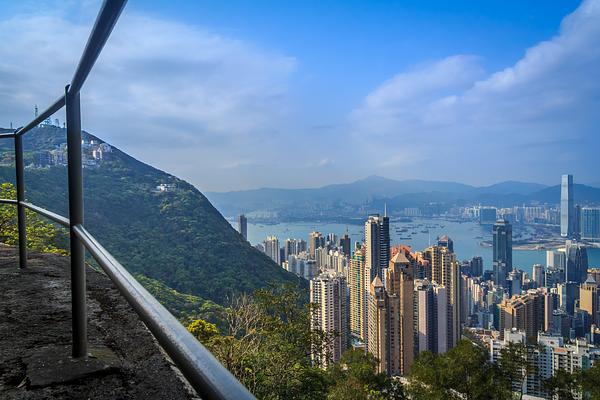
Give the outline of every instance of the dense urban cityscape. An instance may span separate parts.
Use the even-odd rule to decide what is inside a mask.
[[[372,215],[365,221],[363,241],[352,242],[348,234],[311,232],[308,238],[288,238],[282,243],[273,234],[256,246],[284,269],[309,281],[310,301],[316,305],[311,314],[311,328],[335,333],[335,340],[328,342],[328,357],[313,360],[324,368],[340,360],[346,349],[361,349],[374,355],[378,361],[378,371],[388,375],[402,377],[407,375],[416,357],[425,350],[440,355],[455,347],[462,337],[487,348],[491,362],[497,363],[502,349],[513,342],[535,347],[527,353],[528,362],[535,366],[535,372],[527,373],[521,389],[524,395],[547,398],[548,394],[544,381],[554,376],[559,369],[571,372],[588,369],[600,356],[600,266],[588,265],[588,249],[600,242],[600,208],[592,205],[581,206],[574,200],[572,175],[562,175],[560,207],[527,206],[508,209],[488,207],[465,207],[459,211],[466,217],[477,219],[492,230],[493,262],[489,270],[480,256],[468,260],[459,260],[454,251],[454,241],[447,235],[438,236],[433,244],[423,249],[413,249],[406,245],[390,243],[390,219],[387,213]],[[559,226],[563,245],[546,251],[546,263],[531,265],[531,274],[516,268],[513,262],[513,224],[520,222]],[[238,230],[246,239],[248,220],[243,214],[238,219]],[[401,210],[405,216],[419,217],[419,209]],[[543,246],[558,245],[559,238],[549,237]]]

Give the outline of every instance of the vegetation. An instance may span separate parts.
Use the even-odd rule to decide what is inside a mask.
[[[265,255],[254,248],[238,234],[202,194],[190,184],[138,161],[113,147],[112,157],[98,166],[84,169],[85,213],[86,227],[130,272],[158,280],[181,293],[193,294],[223,305],[232,294],[241,292],[250,293],[270,282],[279,283],[289,282],[299,285],[307,285],[298,278],[279,267]],[[29,201],[65,216],[68,212],[66,167],[57,167],[26,169],[26,196]],[[33,161],[36,152],[51,150],[58,144],[65,142],[65,130],[54,127],[35,128],[24,137],[25,158],[27,164]],[[0,166],[0,182],[14,182],[14,166]],[[0,147],[0,160],[10,160],[13,149],[10,142],[1,142]],[[175,190],[170,192],[156,192],[155,187],[162,183],[175,184]],[[84,132],[85,139],[98,139]]]
[[[25,209],[26,223],[27,244],[28,248],[35,251],[56,253],[59,254],[66,254],[66,234],[64,230],[45,220],[35,212]],[[18,244],[17,211],[17,207],[12,204],[0,204],[0,242],[13,246]],[[16,200],[16,188],[10,183],[2,183],[0,186],[0,198]]]
[[[407,387],[407,391],[412,399],[499,399],[511,399],[511,393],[510,386],[505,379],[503,371],[489,361],[489,356],[486,350],[466,340],[461,340],[457,346],[446,353],[441,355],[436,355],[429,352],[422,352],[412,367]]]
[[[180,293],[161,282],[147,277],[138,273],[135,278],[163,305],[176,317],[185,325],[193,321],[203,320],[215,325],[220,328],[224,328],[224,322],[225,308],[209,300],[205,300],[198,296]]]
[[[376,359],[362,351],[347,351],[341,361],[326,370],[313,366],[310,352],[315,351],[315,343],[322,343],[328,335],[310,330],[309,317],[310,306],[303,302],[301,293],[291,284],[258,290],[252,295],[240,295],[233,298],[226,312],[226,329],[217,333],[213,325],[200,320],[191,322],[187,327],[242,383],[260,399],[375,399],[402,398],[401,388],[383,374],[376,373]]]

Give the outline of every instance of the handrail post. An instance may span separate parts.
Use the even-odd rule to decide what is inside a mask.
[[[27,268],[27,246],[26,223],[25,207],[20,203],[25,201],[24,176],[23,144],[21,135],[15,135],[14,139],[15,151],[16,186],[17,198],[18,241],[19,247],[19,268]]]
[[[86,292],[85,251],[84,245],[75,234],[73,227],[83,223],[84,210],[83,205],[83,192],[82,159],[80,96],[79,92],[70,92],[67,85],[65,98],[67,130],[68,167],[68,186],[69,208],[70,234],[71,287],[72,307],[72,357],[78,358],[87,356],[87,325]]]

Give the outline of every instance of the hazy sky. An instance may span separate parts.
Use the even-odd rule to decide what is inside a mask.
[[[507,179],[558,184],[561,173],[572,172],[577,182],[600,183],[600,0],[570,1],[349,1],[130,1],[82,93],[83,127],[145,162],[186,179],[204,191],[272,187],[306,187],[354,180],[373,174],[399,179],[414,178],[458,181],[473,184],[488,184]],[[34,104],[44,108],[59,96],[71,78],[101,2],[97,1],[0,1],[0,126],[22,125],[32,118]]]

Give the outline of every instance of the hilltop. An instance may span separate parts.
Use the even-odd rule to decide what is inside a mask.
[[[113,146],[104,149],[103,159],[95,159],[93,153],[105,142],[90,133],[83,132],[85,158],[84,162],[85,226],[129,271],[158,280],[179,292],[198,296],[225,305],[228,297],[235,292],[249,292],[271,283],[286,282],[301,284],[298,278],[279,267],[268,257],[254,248],[238,234],[200,191],[187,182],[135,159]],[[52,126],[37,127],[24,137],[25,162],[27,166],[25,174],[27,200],[60,214],[67,215],[68,206],[66,190],[67,172],[61,160],[66,134],[65,129]],[[0,141],[0,180],[14,182],[12,140]],[[51,164],[40,168],[35,164]]]

